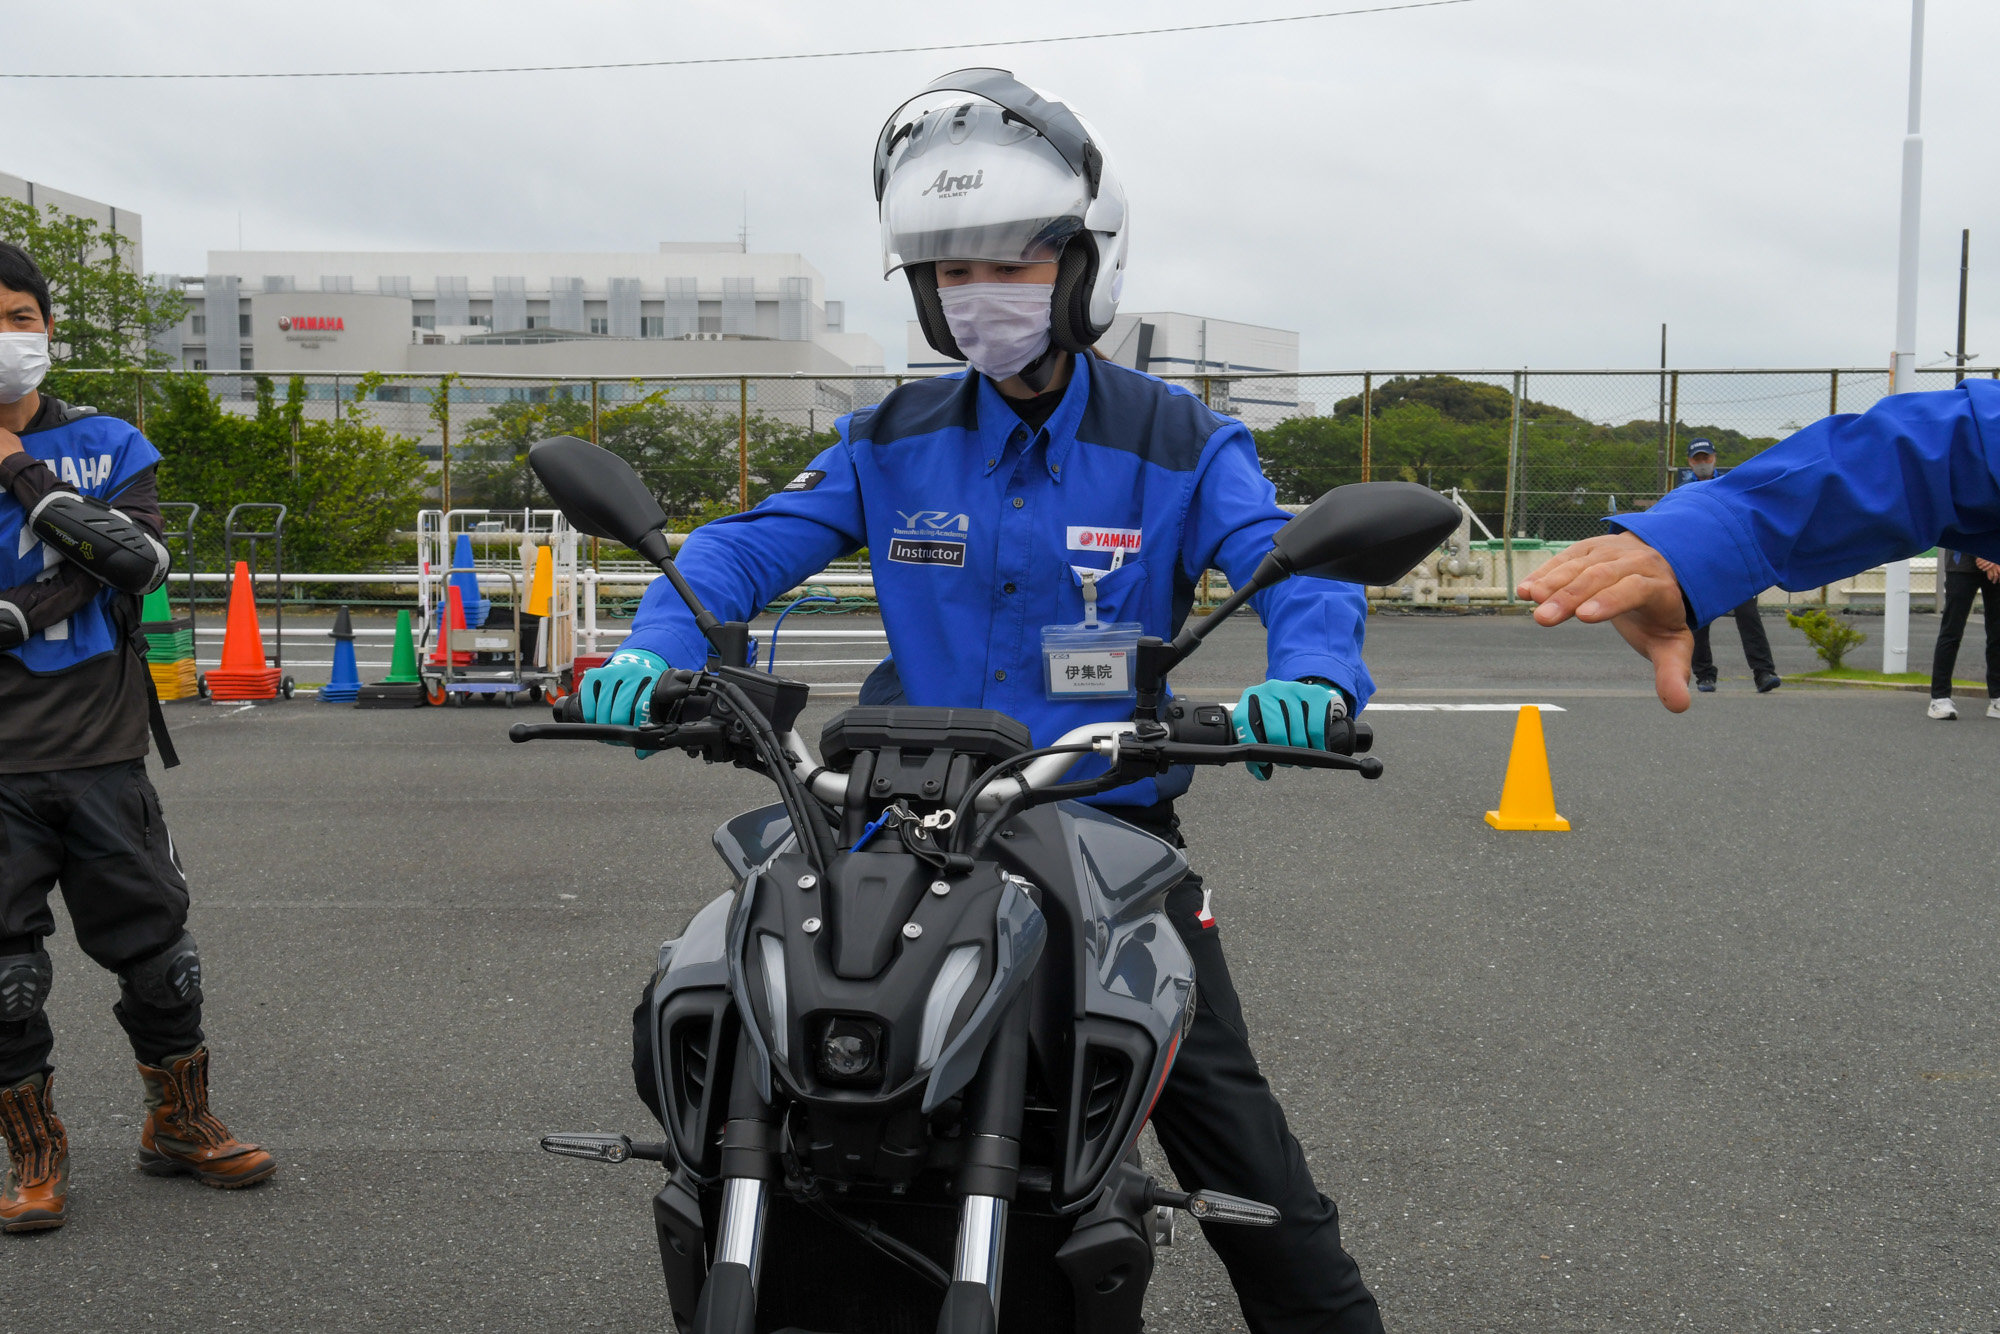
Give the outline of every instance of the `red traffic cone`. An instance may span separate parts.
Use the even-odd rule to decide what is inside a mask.
[[[464,630],[468,628],[460,589],[455,585],[447,585],[447,601],[443,620],[434,649],[428,661],[435,666],[443,666],[451,630]],[[453,666],[466,666],[471,664],[473,657],[472,652],[462,651],[453,654],[451,660]]]
[[[205,675],[213,699],[227,701],[268,700],[276,698],[282,675],[281,669],[267,666],[247,563],[239,560],[232,575],[221,665]]]

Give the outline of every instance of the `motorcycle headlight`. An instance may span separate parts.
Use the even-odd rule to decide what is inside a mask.
[[[828,1083],[840,1085],[873,1085],[881,1082],[882,1026],[874,1021],[836,1015],[825,1022],[818,1045],[816,1065],[819,1073]]]

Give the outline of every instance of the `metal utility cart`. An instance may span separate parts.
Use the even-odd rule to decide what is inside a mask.
[[[428,699],[435,704],[480,694],[512,704],[518,695],[550,702],[563,696],[577,649],[578,538],[558,510],[428,509],[418,514],[418,582],[423,652],[420,664]],[[452,630],[447,626],[451,576],[469,573],[483,585],[504,583],[511,590],[512,623]],[[551,573],[546,611],[536,612],[527,603],[535,594],[533,561],[527,553],[547,547]],[[470,539],[472,563],[459,563],[454,555],[461,535]],[[441,638],[450,640],[443,662],[431,662]],[[475,654],[470,664],[453,663],[453,655]]]
[[[295,691],[294,678],[283,673],[283,578],[284,574],[282,536],[288,511],[285,505],[273,502],[248,502],[234,505],[224,517],[224,568],[232,577],[236,561],[236,543],[240,540],[247,544],[247,563],[253,602],[256,595],[261,543],[271,543],[272,565],[270,578],[274,591],[274,611],[273,652],[265,655],[267,663],[281,672],[279,692],[283,699],[291,700]],[[239,526],[239,517],[265,512],[271,515],[267,530]],[[200,696],[207,699],[210,693],[204,674],[197,683]]]
[[[516,573],[504,571],[513,591],[511,628],[499,629],[490,623],[475,628],[444,627],[445,651],[440,662],[423,661],[420,666],[428,699],[431,704],[460,703],[468,696],[485,696],[511,707],[522,693],[540,699],[540,684],[529,682],[522,641],[522,589]],[[470,662],[462,665],[456,660],[469,654]],[[452,568],[447,574],[462,572]]]

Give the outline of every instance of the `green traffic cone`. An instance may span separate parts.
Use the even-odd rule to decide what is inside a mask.
[[[421,684],[421,679],[418,670],[409,610],[399,610],[390,672],[381,684]]]
[[[145,595],[142,610],[141,621],[148,624],[169,622],[173,619],[171,606],[164,582],[160,587]]]

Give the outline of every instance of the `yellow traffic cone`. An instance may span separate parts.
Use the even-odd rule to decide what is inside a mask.
[[[537,546],[527,611],[534,616],[547,617],[550,613],[553,590],[553,552],[549,546]]]
[[[1485,821],[1498,830],[1569,831],[1571,823],[1556,812],[1540,710],[1530,704],[1520,709],[1499,809],[1485,812]]]

